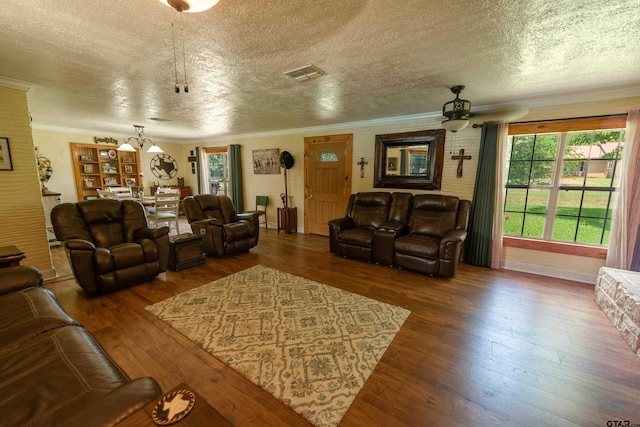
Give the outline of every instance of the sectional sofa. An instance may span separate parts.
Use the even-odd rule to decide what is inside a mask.
[[[329,221],[330,245],[330,252],[346,257],[404,268],[426,274],[454,278],[467,232],[470,206],[470,202],[454,196],[427,194],[414,195],[410,193],[398,192],[361,192],[350,196],[344,217]]]
[[[113,426],[161,396],[161,389],[155,380],[148,376],[132,380],[111,360],[91,334],[67,314],[57,302],[53,294],[44,288],[40,271],[31,267],[22,266],[0,269],[0,402],[1,424],[9,426]]]

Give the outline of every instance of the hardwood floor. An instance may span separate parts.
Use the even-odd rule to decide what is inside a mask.
[[[178,272],[167,272],[165,281],[159,279],[97,298],[87,298],[71,278],[60,278],[47,284],[67,311],[92,332],[110,355],[132,377],[147,375],[155,377],[165,391],[182,382],[187,383],[236,426],[309,426],[304,419],[146,311],[145,306],[257,264],[258,263],[405,308],[412,312],[343,419],[340,426],[484,426],[545,425],[606,426],[608,420],[624,420],[640,424],[640,361],[593,300],[593,286],[509,271],[495,271],[462,264],[455,279],[433,278],[394,268],[345,259],[328,253],[328,238],[261,230],[259,245],[248,253],[225,259],[206,258],[206,264]]]

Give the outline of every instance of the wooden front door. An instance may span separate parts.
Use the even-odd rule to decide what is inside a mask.
[[[316,234],[325,236],[329,234],[327,222],[332,219],[343,217],[351,190],[352,133],[351,134],[336,135],[305,138],[305,209],[304,217],[306,234]]]

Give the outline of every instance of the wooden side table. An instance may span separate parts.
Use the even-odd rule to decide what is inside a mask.
[[[23,252],[19,250],[16,246],[8,246],[4,247],[0,247],[0,268],[12,267],[20,265],[20,261],[26,257]]]
[[[187,416],[178,422],[172,425],[184,427],[210,426],[231,427],[234,425],[206,402],[207,401],[186,384],[181,384],[165,394],[178,390],[188,390],[194,393],[196,399],[192,410]],[[123,421],[119,426],[131,427],[156,426],[152,418],[153,409],[157,402],[153,402]]]
[[[278,234],[282,230],[288,234],[293,232],[297,232],[297,207],[291,208],[277,208],[278,218]]]
[[[168,266],[171,270],[178,271],[197,265],[203,264],[205,260],[202,248],[202,236],[189,233],[174,236],[170,236],[170,249],[169,262]]]

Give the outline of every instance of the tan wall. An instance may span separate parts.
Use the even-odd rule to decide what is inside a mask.
[[[27,258],[21,263],[38,267],[47,278],[55,275],[53,270],[46,231],[40,184],[38,177],[26,95],[25,91],[0,87],[0,135],[9,139],[13,171],[0,171],[0,246],[15,245],[26,254]]]
[[[270,205],[267,211],[267,216],[270,224],[276,225],[276,208],[282,206],[280,194],[284,192],[284,176],[282,172],[278,175],[253,174],[252,150],[274,148],[291,153],[296,161],[294,167],[288,171],[288,188],[292,206],[298,207],[298,227],[301,233],[304,229],[304,137],[349,133],[353,133],[352,192],[374,191],[373,182],[375,142],[375,135],[380,134],[440,128],[440,120],[408,120],[400,118],[394,121],[388,120],[382,124],[373,122],[318,128],[296,130],[269,134],[240,136],[226,139],[222,138],[201,145],[205,147],[216,147],[239,143],[242,147],[244,203],[246,209],[253,209],[256,195],[269,195]],[[446,137],[442,187],[440,194],[454,195],[466,199],[472,199],[475,180],[480,130],[469,127],[455,135],[449,133]],[[457,160],[451,160],[450,151],[456,149],[465,148],[465,155],[471,155],[473,159],[464,161],[464,173],[462,178],[456,178]],[[367,163],[364,168],[364,178],[360,178],[360,160],[362,156]],[[187,147],[184,156],[190,150],[195,148],[195,144]],[[416,189],[413,193],[428,193]]]

